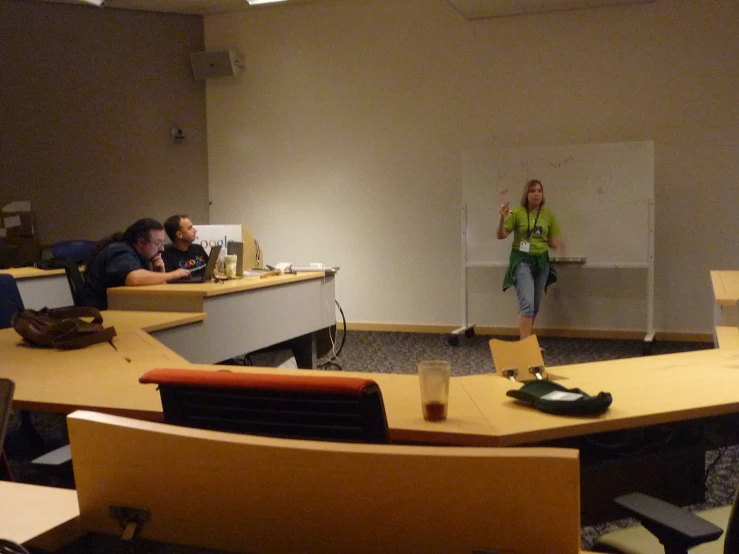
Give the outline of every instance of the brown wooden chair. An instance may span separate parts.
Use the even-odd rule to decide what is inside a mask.
[[[522,382],[537,379],[536,374],[530,372],[528,368],[544,368],[544,362],[536,335],[532,335],[522,340],[508,340],[490,339],[489,344],[497,376],[508,377],[503,373],[516,371],[512,375],[516,381]],[[546,369],[540,373],[542,378],[547,378]]]

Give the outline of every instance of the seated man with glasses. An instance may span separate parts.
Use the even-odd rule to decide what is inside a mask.
[[[85,264],[83,302],[87,305],[107,310],[107,289],[112,287],[148,285],[159,284],[189,276],[189,271],[185,269],[177,269],[167,272],[161,255],[164,249],[165,234],[163,225],[157,220],[145,218],[135,222],[122,233],[116,233],[101,240],[93,248]]]

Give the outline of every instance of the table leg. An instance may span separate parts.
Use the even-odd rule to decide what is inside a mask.
[[[290,340],[286,341],[292,351],[296,361],[297,367],[303,369],[314,369],[317,365],[317,354],[315,337],[315,333],[309,333]]]

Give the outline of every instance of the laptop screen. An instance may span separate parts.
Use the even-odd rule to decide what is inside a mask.
[[[211,248],[207,264],[204,267],[200,266],[192,270],[190,277],[171,281],[168,283],[173,284],[177,284],[209,282],[213,276],[219,255],[222,248],[222,245],[217,245]]]
[[[195,278],[195,281],[208,282],[213,275],[222,246],[220,245],[212,246],[207,263],[200,279]]]

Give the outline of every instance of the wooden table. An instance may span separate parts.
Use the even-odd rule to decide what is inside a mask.
[[[354,375],[372,378],[380,384],[393,437],[397,440],[464,445],[510,446],[729,414],[739,413],[739,351],[717,349],[683,353],[560,366],[551,369],[565,386],[581,388],[591,394],[606,390],[614,395],[614,403],[604,415],[596,417],[565,417],[548,415],[522,405],[505,395],[506,390],[520,386],[492,374],[451,378],[449,421],[429,424],[422,419],[417,375],[320,371],[318,375]],[[202,369],[284,373],[300,370],[193,364],[159,342],[158,337],[172,327],[196,325],[211,318],[205,314],[160,313],[104,311],[105,324],[114,324],[118,333],[113,348],[106,343],[79,350],[65,351],[27,347],[13,329],[0,330],[0,357],[3,361],[3,374],[16,382],[14,405],[19,408],[66,412],[76,409],[95,409],[109,413],[159,419],[161,408],[155,386],[138,384],[138,376],[155,367],[189,367]]]
[[[739,349],[739,327],[735,326],[716,326],[714,330],[716,345],[719,348],[728,348]]]
[[[714,270],[710,272],[714,296],[715,300],[714,305],[714,326],[730,326],[737,327],[739,320],[737,316],[737,302],[739,299],[739,271],[729,270]],[[718,348],[718,336],[714,330],[714,343]]]
[[[116,323],[117,336],[114,340],[115,349],[108,344],[98,344],[81,350],[67,351],[33,348],[24,345],[13,329],[0,330],[0,352],[5,362],[3,375],[13,380],[16,386],[13,404],[15,408],[66,413],[79,409],[84,409],[157,421],[162,420],[162,409],[159,394],[154,385],[142,385],[137,381],[143,373],[154,368],[195,368],[219,371],[227,370],[273,373],[305,373],[301,370],[202,365],[192,365],[159,342],[145,331]],[[485,444],[489,442],[490,429],[487,421],[461,384],[455,381],[451,385],[449,419],[443,424],[425,422],[422,417],[418,380],[415,375],[321,371],[316,374],[338,376],[349,375],[374,379],[382,389],[392,440],[444,444]],[[106,324],[115,322],[119,312],[113,317],[106,311]],[[132,312],[142,319],[146,319],[147,312]],[[187,323],[191,316],[187,314],[180,321]]]
[[[704,501],[705,452],[709,449],[736,443],[735,430],[739,422],[739,350],[715,349],[683,353],[553,367],[550,371],[564,378],[560,382],[568,388],[579,388],[592,395],[604,391],[613,394],[613,404],[604,415],[593,417],[554,416],[538,412],[505,397],[505,391],[519,386],[510,381],[490,375],[458,377],[491,426],[490,442],[497,446],[553,446],[579,448],[581,456],[582,521],[585,525],[619,517],[611,500],[621,494],[638,490],[684,505]]]
[[[15,278],[25,307],[29,309],[40,309],[44,307],[52,308],[73,305],[73,301],[64,269],[50,270],[41,270],[34,267],[25,267],[0,270],[0,273],[10,274]]]
[[[152,420],[162,420],[161,402],[155,385],[140,385],[137,378],[150,369],[159,367],[194,368],[275,373],[305,373],[298,370],[202,365],[193,365],[158,341],[159,334],[172,327],[194,325],[208,317],[202,313],[104,311],[104,325],[114,325],[118,334],[114,341],[115,349],[106,343],[91,346],[81,350],[65,351],[28,347],[13,329],[0,330],[0,356],[3,360],[3,375],[15,381],[14,408],[69,413],[77,409],[85,409]],[[446,444],[486,444],[490,430],[486,420],[461,384],[455,381],[451,385],[449,419],[443,424],[425,422],[422,417],[418,381],[415,375],[321,371],[320,375],[353,375],[374,379],[382,389],[393,440]]]
[[[578,387],[592,395],[602,391],[611,392],[615,401],[605,414],[595,417],[554,416],[542,413],[520,404],[505,396],[505,391],[521,386],[492,374],[457,377],[492,427],[491,446],[511,446],[558,439],[695,419],[725,414],[739,413],[739,351],[714,349],[680,353],[551,367],[551,372],[563,378],[558,382],[569,388]]]
[[[76,491],[72,490],[1,481],[0,483],[0,537],[18,543],[46,550],[56,550],[75,540],[84,534],[80,526],[78,501]]]
[[[578,447],[582,456],[583,523],[604,519],[599,508],[609,506],[615,489],[637,487],[687,504],[702,499],[706,444],[702,441],[708,430],[715,435],[717,430],[736,428],[739,411],[739,350],[718,349],[572,365],[549,368],[567,388],[578,387],[593,395],[604,390],[613,394],[614,403],[604,415],[593,417],[550,416],[520,404],[504,394],[518,385],[491,374],[451,378],[449,420],[433,424],[422,419],[417,375],[318,371],[318,375],[362,376],[375,380],[382,389],[392,441],[413,443],[484,446],[544,445]],[[160,367],[195,368],[223,371],[226,366],[194,365],[158,341],[169,325],[198,326],[212,319],[210,314],[123,312],[105,312],[106,322],[116,325],[115,349],[106,343],[75,351],[58,351],[25,347],[12,329],[0,331],[0,357],[3,361],[3,374],[16,382],[14,407],[68,413],[79,408],[152,420],[162,420],[160,397],[154,385],[139,385],[138,378],[149,369]],[[605,441],[603,433],[621,433],[626,438],[644,438],[643,451],[630,452],[612,448],[606,454],[617,453],[615,462],[593,445]],[[279,373],[299,370],[229,366],[228,370]],[[732,443],[733,434],[713,439]]]
[[[32,347],[25,344],[13,329],[0,330],[0,357],[3,361],[2,375],[14,381],[16,385],[13,406],[18,409],[67,413],[83,407],[99,411],[148,419],[161,419],[161,406],[158,393],[139,384],[138,377],[152,367],[187,366],[187,361],[157,341],[151,334],[175,326],[195,325],[207,316],[202,313],[167,313],[104,311],[104,325],[114,325],[117,335],[114,340],[114,347],[107,343],[94,345],[80,350],[65,351]]]
[[[298,337],[307,337],[310,342],[313,333],[335,324],[335,291],[334,276],[328,276],[321,272],[306,272],[290,275],[271,276],[263,279],[255,277],[227,281],[195,284],[168,284],[138,287],[116,287],[108,290],[109,309],[192,312],[206,312],[209,318],[197,325],[173,328],[158,335],[157,339],[193,363],[214,363]],[[315,367],[315,346],[313,342],[313,358]]]

